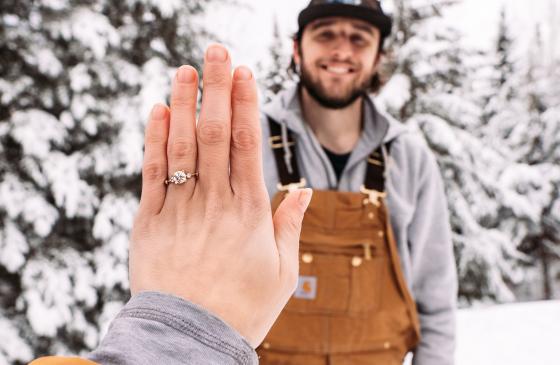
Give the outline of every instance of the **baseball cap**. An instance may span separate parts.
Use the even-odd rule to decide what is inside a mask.
[[[384,13],[378,0],[311,0],[308,6],[300,12],[298,19],[299,30],[298,35],[302,34],[305,27],[313,21],[320,18],[336,16],[347,17],[363,20],[371,24],[379,29],[383,39],[391,33],[392,19]]]

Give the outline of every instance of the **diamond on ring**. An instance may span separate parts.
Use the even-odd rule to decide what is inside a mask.
[[[198,176],[198,172],[192,173],[188,172],[188,173],[182,170],[179,170],[174,173],[169,179],[165,180],[165,184],[167,185],[171,183],[178,185],[185,183],[187,180]]]

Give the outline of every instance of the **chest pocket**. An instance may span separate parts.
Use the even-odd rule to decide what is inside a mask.
[[[388,265],[388,261],[381,251],[369,245],[369,249],[365,245],[352,247],[320,248],[306,245],[302,243],[300,251],[300,271],[297,289],[285,308],[285,311],[310,314],[337,315],[349,314],[354,315],[366,314],[379,308],[384,269],[384,265]]]

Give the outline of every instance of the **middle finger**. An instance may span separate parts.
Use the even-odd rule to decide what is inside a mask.
[[[206,54],[203,75],[203,88],[202,103],[197,132],[198,152],[198,163],[200,174],[199,179],[204,190],[224,193],[231,190],[229,179],[229,161],[231,126],[231,90],[232,86],[231,73],[231,61],[227,51],[222,45],[214,45],[209,47]]]

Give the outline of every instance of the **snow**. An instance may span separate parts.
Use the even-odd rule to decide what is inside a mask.
[[[512,164],[506,168],[500,177],[499,182],[504,188],[504,201],[505,205],[513,210],[516,216],[521,217],[526,217],[533,221],[539,221],[542,216],[544,209],[553,198],[553,182],[548,180],[557,168],[551,168],[550,175],[546,176],[535,167],[524,164]]]
[[[13,101],[19,94],[23,92],[29,87],[33,84],[33,79],[27,76],[21,76],[17,81],[10,83],[0,79],[0,93],[1,97],[0,100],[3,104],[7,104]]]
[[[38,68],[40,72],[48,76],[52,77],[56,77],[60,75],[63,71],[63,67],[60,61],[59,61],[51,50],[45,48],[38,50],[37,54],[33,57],[38,61]]]
[[[107,240],[120,231],[129,232],[132,228],[134,219],[134,215],[138,207],[138,199],[129,195],[130,196],[119,197],[108,193],[103,199],[100,205],[94,222],[93,233],[94,237],[101,240]]]
[[[49,8],[53,10],[62,10],[68,7],[68,1],[66,0],[41,0],[40,2],[43,7]]]
[[[400,74],[396,74],[391,77],[387,84],[383,87],[379,96],[375,100],[380,109],[387,110],[397,110],[403,107],[406,102],[410,99],[410,79],[406,75]]]
[[[95,99],[92,95],[88,94],[78,94],[73,97],[70,109],[74,118],[77,120],[80,120],[86,116],[87,112],[95,107],[97,103]]]
[[[22,276],[22,285],[25,290],[20,298],[25,302],[28,321],[36,333],[45,336],[55,336],[58,329],[67,326],[80,332],[86,331],[91,325],[80,321],[84,308],[92,308],[97,302],[97,293],[93,285],[94,272],[87,264],[88,255],[80,254],[70,249],[52,252],[52,257],[37,257],[26,263]]]
[[[147,0],[147,3],[155,7],[161,12],[162,16],[167,18],[170,17],[175,14],[175,13],[182,5],[183,0],[168,0],[164,1],[158,0]]]
[[[141,85],[142,85],[139,97],[140,110],[138,111],[142,117],[143,121],[147,122],[146,116],[148,116],[153,105],[158,102],[166,103],[168,91],[171,84],[172,76],[171,76],[175,71],[165,64],[163,60],[159,58],[152,58],[142,66],[141,74],[143,75]]]
[[[118,45],[120,41],[120,37],[118,33],[109,22],[107,17],[84,7],[82,8],[78,7],[74,12],[71,22],[71,28],[72,34],[83,46],[87,47],[92,51],[93,55],[96,59],[100,59],[105,56],[109,47]]]
[[[110,243],[99,248],[94,253],[94,262],[96,269],[94,282],[96,286],[106,288],[109,290],[113,290],[117,287],[121,287],[125,290],[129,288],[128,274],[127,259],[126,255],[128,248],[128,235],[124,234],[120,234],[113,237]],[[116,257],[113,251],[115,249],[119,251],[121,257]]]
[[[66,136],[66,129],[59,123],[57,119],[50,114],[38,109],[32,109],[25,111],[16,111],[13,115],[13,121],[11,134],[15,140],[21,144],[26,155],[30,155],[38,158],[42,158],[48,154],[52,145],[60,145]]]
[[[32,189],[29,184],[23,184],[14,176],[10,174],[6,174],[3,181],[0,184],[0,199],[5,205],[5,209],[9,218],[13,221],[17,221],[18,218],[22,218],[28,224],[32,225],[34,233],[40,237],[46,237],[51,231],[53,226],[58,218],[58,213],[56,209],[44,199],[45,198]],[[6,255],[11,264],[17,260],[9,255],[10,249],[2,253]],[[15,244],[12,241],[10,245]]]
[[[0,234],[0,262],[6,269],[9,273],[14,273],[22,267],[26,260],[25,255],[28,251],[29,247],[25,236],[11,221],[5,221],[3,230]]]
[[[547,302],[523,303],[459,310],[457,327],[458,331],[456,359],[456,365],[494,365],[498,364],[519,365],[533,364],[538,365],[559,364],[558,353],[560,321],[560,301],[551,301]]]
[[[44,165],[45,174],[50,184],[54,199],[57,206],[64,209],[65,214],[68,218],[81,217],[93,217],[94,208],[98,205],[98,199],[95,189],[85,181],[81,179],[77,167],[78,160],[79,156],[68,156],[58,152],[51,152],[45,160]]]
[[[23,284],[30,287],[21,295],[27,304],[26,314],[30,324],[36,333],[40,335],[52,337],[56,335],[57,329],[72,320],[71,307],[73,300],[68,294],[71,290],[72,284],[69,276],[65,270],[60,270],[54,267],[46,260],[35,260],[26,264],[22,277]]]
[[[12,361],[17,360],[24,362],[30,362],[33,358],[33,354],[31,348],[20,337],[18,333],[20,331],[12,324],[14,323],[12,319],[6,319],[3,312],[0,309],[0,343],[4,344],[0,350],[0,365],[9,365]]]
[[[549,301],[491,306],[459,310],[457,318],[457,336],[455,365],[495,365],[499,364],[516,365],[552,365],[558,364],[558,330],[560,326],[560,301]],[[411,365],[411,357],[409,357],[404,365]]]
[[[92,79],[88,72],[88,66],[82,63],[75,66],[71,69],[69,73],[70,77],[70,85],[73,91],[80,92],[89,88],[92,83]]]

